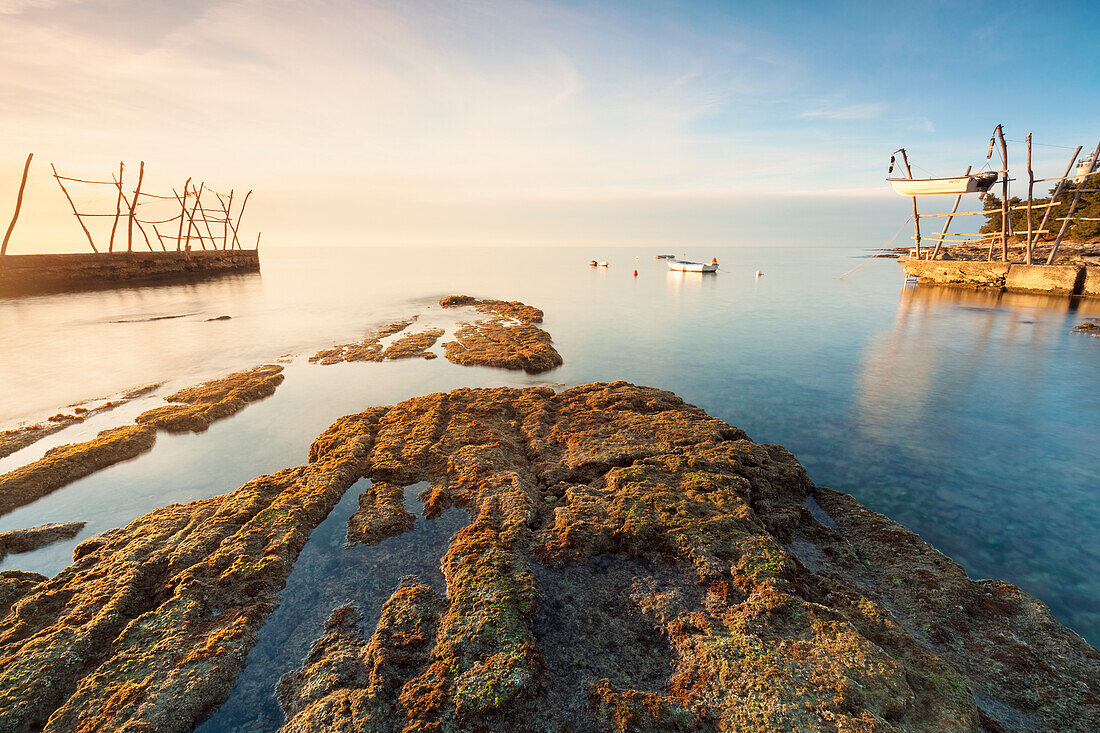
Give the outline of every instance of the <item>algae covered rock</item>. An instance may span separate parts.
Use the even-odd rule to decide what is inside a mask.
[[[457,506],[473,519],[452,538],[443,560],[444,596],[416,578],[404,578],[383,605],[376,628],[364,628],[359,610],[343,606],[333,611],[299,670],[270,669],[290,731],[532,731],[967,731],[1090,730],[1100,728],[1100,654],[1054,620],[1040,602],[1006,583],[973,580],[911,532],[836,492],[814,486],[794,456],[780,446],[764,445],[668,392],[617,382],[566,389],[459,389],[342,417],[312,443],[309,464],[260,478],[223,497],[159,510],[78,548],[75,563],[53,579],[26,578],[27,589],[0,623],[0,706],[4,730],[189,730],[226,699],[307,535],[359,476],[373,479],[348,532],[373,543],[409,530],[398,488],[423,481],[427,517]]]
[[[196,386],[180,390],[165,398],[168,402],[177,403],[144,412],[137,417],[138,424],[148,424],[171,433],[206,431],[211,423],[237,413],[250,403],[272,395],[284,379],[282,365],[263,365]]]

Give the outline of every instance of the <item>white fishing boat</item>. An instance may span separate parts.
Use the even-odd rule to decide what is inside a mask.
[[[969,193],[985,193],[996,181],[998,176],[997,172],[985,172],[956,177],[916,179],[908,178],[888,178],[887,180],[893,187],[896,193],[907,197],[929,195],[959,195]]]
[[[708,264],[675,259],[665,261],[670,270],[686,272],[715,272],[718,268],[718,263],[712,263]]]

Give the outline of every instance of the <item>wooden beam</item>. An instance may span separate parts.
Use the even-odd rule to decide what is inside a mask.
[[[178,232],[176,239],[176,248],[179,252],[182,246],[183,232],[183,224],[186,217],[186,201],[188,188],[190,185],[191,178],[189,177],[185,183],[184,190],[185,192],[182,200],[173,188],[173,193],[181,205],[181,209],[180,222]]]
[[[118,189],[116,199],[116,211],[114,215],[114,220],[111,231],[108,251],[113,253],[113,244],[121,213],[122,190],[123,182],[123,176],[124,166],[122,161],[120,161],[118,179],[116,183]]]
[[[138,201],[144,173],[144,161],[140,161],[139,176],[132,202],[130,202],[129,209],[127,240],[127,251],[132,252],[132,232],[136,208]],[[147,243],[149,242],[146,236]],[[152,249],[150,244],[150,251]]]
[[[57,173],[55,166],[51,162],[51,167],[54,176],[58,184],[70,205],[94,252],[99,252],[94,243],[92,236],[87,228],[84,224],[80,214],[77,209],[62,181],[61,177]]]
[[[918,259],[921,259],[921,242],[917,196],[912,196],[912,206],[915,235],[915,244]],[[900,150],[906,170],[908,178],[911,180],[913,178],[906,151],[903,147]]]
[[[1006,143],[1003,133],[1003,126],[999,124],[995,131],[999,139],[1004,173],[1002,177],[1002,261],[1008,262],[1008,241],[1009,233],[1012,228],[1011,221],[1011,212],[1009,200],[1008,156]]]
[[[149,250],[154,251],[151,245],[151,242],[141,224],[140,220],[135,217],[130,221],[136,222],[140,232],[141,232]],[[123,193],[123,201],[128,209],[132,209],[131,201]]]
[[[953,218],[960,204],[962,197],[962,193],[956,196],[951,212],[948,214],[939,239],[929,259],[934,260],[940,251],[943,241],[946,237]],[[968,166],[963,176],[969,176],[972,166]]]
[[[26,183],[30,166],[33,158],[33,153],[29,153],[27,157],[23,171],[20,185],[18,190],[15,208],[12,219],[9,224],[2,242],[0,245],[0,256],[5,255],[9,241],[14,229],[20,213]]]
[[[1071,157],[1067,166],[1065,173],[1059,182],[1051,196],[1049,204],[1042,220],[1039,226],[1040,231],[1045,229],[1053,208],[1056,205],[1058,197],[1063,190],[1065,182],[1077,159],[1082,148],[1079,144]],[[1036,233],[1034,245],[1038,243],[1039,234]]]
[[[1082,191],[1078,188],[1062,226],[1052,246],[1048,257],[1047,264],[1053,264],[1054,259],[1058,249],[1067,231],[1080,200]],[[1083,185],[1088,179],[1097,169],[1097,157],[1100,156],[1100,143],[1099,141],[1094,151],[1091,164],[1085,178],[1082,182]]]
[[[1032,166],[1032,133],[1029,132],[1026,137],[1027,145],[1027,169],[1029,181],[1027,207],[1027,241],[1025,247],[1026,264],[1033,265],[1032,258],[1033,221],[1032,216],[1034,177]]]
[[[253,190],[249,190],[243,200],[234,231],[235,235],[235,242],[237,242],[237,234],[239,231],[240,225],[247,203]],[[240,245],[238,241],[238,249]]]

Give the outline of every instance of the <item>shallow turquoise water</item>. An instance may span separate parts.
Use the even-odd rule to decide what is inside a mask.
[[[781,443],[797,454],[815,482],[845,491],[915,530],[978,577],[1001,577],[1035,594],[1094,645],[1100,644],[1100,471],[1100,339],[1069,332],[1084,316],[1100,316],[1100,302],[907,287],[895,261],[874,260],[843,280],[835,277],[861,264],[859,250],[749,248],[688,251],[694,259],[720,258],[718,275],[672,274],[653,258],[654,249],[415,249],[271,250],[262,254],[264,274],[195,285],[0,301],[0,424],[48,414],[69,402],[157,380],[184,384],[287,354],[302,354],[358,336],[364,328],[424,309],[442,295],[458,292],[525,301],[546,310],[546,327],[566,362],[561,368],[540,376],[456,367],[443,360],[317,367],[295,359],[276,395],[197,436],[161,436],[153,453],[94,475],[0,519],[0,529],[82,518],[90,523],[80,538],[33,553],[9,556],[0,567],[55,572],[65,565],[75,542],[162,505],[222,493],[261,473],[303,462],[309,442],[338,415],[420,394],[462,386],[568,384],[620,379],[669,389],[763,441]],[[21,457],[128,419],[122,410],[61,432]],[[113,321],[182,313],[185,318],[124,324]],[[609,260],[608,269],[588,268],[591,258]],[[18,453],[0,466],[4,471],[22,460]],[[224,313],[231,321],[205,322]]]

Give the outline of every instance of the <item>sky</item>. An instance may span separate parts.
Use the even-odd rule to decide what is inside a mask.
[[[123,160],[128,192],[145,160],[144,190],[167,195],[190,177],[220,192],[253,190],[241,230],[246,240],[262,229],[264,245],[884,245],[905,221],[911,204],[884,184],[890,153],[906,146],[918,177],[981,168],[993,126],[1004,124],[1013,168],[1024,161],[1023,135],[1033,132],[1036,175],[1060,175],[1076,144],[1092,149],[1100,136],[1100,57],[1090,45],[1100,29],[1100,3],[946,2],[614,2],[279,0],[0,0],[0,226],[7,225],[27,152],[35,154],[23,210],[8,253],[88,250],[86,241],[50,173],[108,181]],[[72,195],[83,210],[114,213],[115,197],[108,187],[72,185]],[[97,243],[109,236],[110,216],[90,221]],[[148,204],[149,219],[175,215],[167,204]]]

